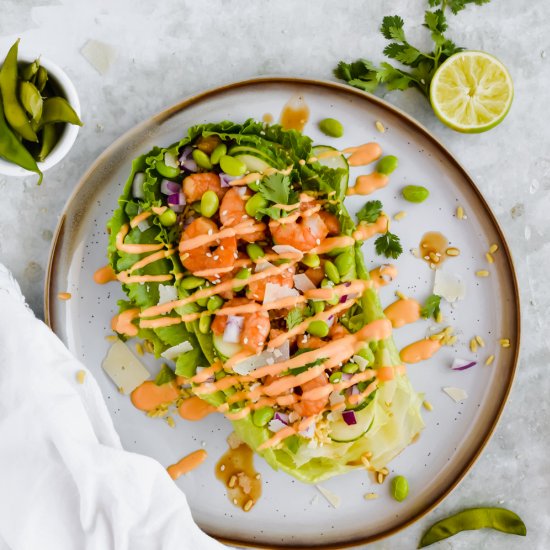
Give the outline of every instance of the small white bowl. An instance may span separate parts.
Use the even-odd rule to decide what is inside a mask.
[[[64,71],[57,64],[46,58],[40,55],[40,64],[47,70],[49,79],[51,79],[57,92],[67,100],[80,118],[80,102],[75,88],[72,82]],[[75,141],[80,128],[78,125],[66,124],[56,144],[44,161],[37,163],[40,170],[44,172],[58,163],[65,157],[72,147]],[[36,175],[36,174],[23,168],[0,157],[0,174],[20,177]],[[31,63],[37,58],[26,55],[19,55],[17,60],[21,63]]]

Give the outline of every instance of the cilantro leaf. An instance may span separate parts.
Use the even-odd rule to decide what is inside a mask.
[[[375,248],[378,255],[383,255],[387,258],[397,259],[403,251],[403,249],[398,236],[388,231],[384,234],[377,238],[375,242]]]
[[[283,211],[279,208],[276,208],[275,206],[272,206],[268,207],[259,209],[257,214],[256,215],[256,219],[260,219],[265,215],[269,216],[272,219],[276,220],[280,219],[283,215]]]
[[[427,319],[428,318],[432,317],[436,320],[440,310],[440,305],[441,297],[435,294],[433,294],[427,298],[424,305],[421,309],[421,316]]]
[[[384,17],[380,29],[381,32],[385,38],[391,40],[391,39],[396,40],[403,42],[405,41],[405,36],[403,28],[404,26],[404,22],[402,18],[396,15],[394,16],[388,16]]]
[[[259,184],[259,192],[265,199],[278,204],[291,204],[291,199],[295,200],[296,193],[291,189],[290,183],[290,178],[280,173],[276,173],[262,179]]]
[[[359,222],[363,221],[368,223],[372,223],[376,222],[380,215],[383,207],[381,201],[376,200],[366,202],[364,206],[357,212],[357,218]]]
[[[156,386],[162,385],[171,381],[176,378],[174,371],[169,367],[167,365],[163,365],[161,369],[157,375],[154,381]]]
[[[429,5],[432,7],[441,6],[450,8],[453,14],[457,15],[456,14],[466,8],[468,4],[474,4],[480,6],[490,2],[490,0],[429,0]]]
[[[287,329],[290,330],[301,323],[303,319],[303,315],[300,309],[295,307],[288,312],[286,319]]]

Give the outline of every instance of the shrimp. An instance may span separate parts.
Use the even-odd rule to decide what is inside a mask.
[[[194,202],[200,200],[205,192],[209,190],[213,190],[221,201],[227,189],[221,187],[221,182],[219,176],[215,173],[204,172],[206,173],[197,173],[187,176],[183,181],[183,192],[188,203]]]
[[[288,264],[280,273],[252,282],[248,285],[247,296],[249,298],[258,301],[264,301],[265,293],[267,283],[276,284],[290,288],[294,288],[294,280],[293,278],[295,271],[294,265]]]
[[[327,342],[318,337],[311,336],[307,335],[302,335],[304,336],[299,336],[297,340],[297,344],[299,349],[317,349],[326,346]]]
[[[335,339],[343,338],[345,336],[349,334],[349,332],[344,326],[339,323],[334,323],[330,329],[329,334],[330,338]]]
[[[221,222],[224,227],[233,227],[240,223],[251,219],[245,209],[245,204],[250,195],[242,193],[241,189],[235,188],[231,188],[224,196],[219,209]],[[252,243],[264,239],[265,235],[263,231],[256,232],[238,236],[241,240]]]
[[[197,246],[191,250],[180,253],[180,258],[185,268],[193,273],[205,270],[214,269],[219,273],[223,273],[232,270],[237,254],[237,243],[235,237],[226,237],[209,243]],[[215,222],[205,217],[200,217],[195,220],[183,231],[180,242],[193,238],[205,235],[213,234],[218,232],[218,228]]]
[[[261,312],[247,313],[240,315],[244,320],[243,326],[240,337],[240,342],[245,348],[257,353],[261,352],[267,339],[270,329],[270,321],[267,312],[259,311]],[[216,315],[214,320],[211,325],[211,329],[213,333],[219,335],[224,333],[227,320],[227,316],[221,315]],[[228,307],[249,304],[251,301],[245,298],[238,297],[230,300],[224,304]]]
[[[320,210],[319,214],[326,226],[328,230],[328,234],[333,235],[340,235],[340,224],[338,218],[333,214],[325,210]]]
[[[301,251],[308,251],[316,247],[328,234],[329,230],[319,213],[314,213],[306,217],[302,216],[295,222],[281,223],[276,220],[270,220],[269,226],[273,240],[278,244],[284,244],[292,246]]]
[[[321,412],[324,408],[328,401],[328,397],[326,396],[319,399],[311,400],[303,399],[292,405],[294,411],[304,417],[312,416]],[[329,383],[324,372],[315,378],[305,383],[300,386],[302,393],[312,390],[316,388],[325,386]]]

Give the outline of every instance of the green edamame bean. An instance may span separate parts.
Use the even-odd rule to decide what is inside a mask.
[[[325,303],[326,302],[318,300],[320,301],[313,301],[312,303],[312,307],[315,314],[317,314],[325,310]]]
[[[243,268],[239,270],[235,276],[236,279],[240,279],[244,280],[249,278],[251,274],[251,269],[247,268]],[[237,292],[238,292],[244,289],[245,285],[241,286],[232,288]]]
[[[258,192],[260,188],[258,181],[254,181],[247,184],[248,188],[255,192]]]
[[[407,479],[403,476],[397,476],[392,479],[391,485],[391,489],[393,498],[399,502],[403,501],[407,496],[409,492],[409,485]]]
[[[353,374],[359,370],[359,366],[357,364],[353,363],[349,362],[351,363],[347,363],[342,367],[342,371],[345,373]]]
[[[54,123],[43,126],[40,138],[41,146],[39,151],[36,157],[38,161],[42,162],[49,154],[57,143],[58,137],[57,130]]]
[[[314,268],[318,267],[320,264],[320,259],[318,255],[316,254],[310,253],[306,253],[301,260],[301,262],[305,265],[309,267]]]
[[[164,161],[160,160],[156,160],[155,167],[159,174],[168,179],[173,179],[177,177],[181,172],[179,168],[166,165]]]
[[[191,207],[197,214],[202,215],[201,205],[201,201],[197,201],[193,203],[192,202]]]
[[[454,515],[437,522],[429,528],[423,536],[418,547],[419,549],[445,539],[465,530],[475,530],[487,528],[491,528],[505,533],[526,536],[527,532],[526,526],[519,516],[513,512],[503,508],[487,507],[467,509]]]
[[[324,134],[328,136],[337,138],[342,137],[344,133],[344,129],[342,124],[337,120],[333,118],[327,118],[319,121],[319,128]]]
[[[306,331],[313,336],[316,336],[322,338],[328,336],[329,328],[326,322],[321,320],[315,320],[310,323]]]
[[[227,146],[223,143],[219,143],[221,144],[217,145],[211,154],[210,158],[210,162],[213,164],[219,164],[219,162],[222,156],[226,155],[227,151]]]
[[[203,194],[200,202],[201,206],[201,211],[202,215],[209,218],[213,216],[217,211],[219,207],[219,199],[215,192],[210,189]]]
[[[402,195],[404,199],[410,202],[416,203],[420,203],[427,199],[429,195],[429,190],[422,186],[408,185],[402,189]]]
[[[193,276],[189,276],[184,278],[180,280],[180,285],[183,289],[190,290],[197,288],[202,285],[206,282],[204,278],[197,277]]]
[[[197,305],[198,305],[201,307],[207,307],[207,302],[208,304],[209,297],[205,297],[197,300],[196,301]]]
[[[199,320],[199,331],[203,334],[208,334],[210,330],[211,320],[211,315],[202,315]]]
[[[215,375],[214,374],[216,380],[219,380],[226,377],[227,375],[227,374],[224,370],[220,370],[216,372]]]
[[[343,252],[334,259],[334,263],[340,275],[340,280],[344,282],[350,281],[356,278],[355,260],[353,252]]]
[[[260,427],[266,426],[270,422],[274,416],[274,410],[270,407],[261,407],[261,408],[254,410],[252,414],[252,421],[255,426]]]
[[[261,246],[254,243],[252,243],[247,245],[246,250],[249,257],[252,261],[256,261],[260,258],[265,256],[265,252]]]
[[[259,193],[255,193],[252,197],[248,199],[245,205],[245,211],[249,216],[254,217],[258,214],[259,210],[268,206],[268,201]]]
[[[240,160],[234,157],[228,155],[224,155],[220,158],[219,163],[222,171],[230,176],[234,176],[236,177],[244,175],[247,169],[246,164]]]
[[[177,220],[177,215],[173,210],[169,209],[167,209],[159,216],[159,220],[162,225],[167,227],[171,226],[175,224]]]
[[[398,158],[392,155],[387,155],[389,156],[382,157],[379,161],[376,168],[376,172],[386,175],[390,175],[398,166]]]
[[[217,295],[214,295],[209,298],[207,302],[206,306],[209,311],[213,312],[217,310],[223,306],[224,302],[223,298]]]
[[[335,372],[331,374],[329,378],[330,383],[334,383],[332,384],[339,383],[342,379],[342,372]]]
[[[329,279],[325,278],[321,281],[320,287],[321,285],[321,288],[331,288],[335,285]]]
[[[374,360],[374,355],[372,351],[368,345],[366,345],[358,351],[357,351],[356,355],[357,355],[365,359],[370,364],[372,364]]]
[[[19,96],[21,103],[27,112],[32,118],[34,121],[38,121],[42,117],[43,101],[42,97],[36,86],[30,82],[22,81],[19,88]]]
[[[209,157],[206,153],[199,149],[193,149],[192,156],[198,166],[201,168],[208,170],[212,169],[212,164]]]
[[[334,263],[328,260],[326,260],[323,267],[326,276],[335,284],[340,283],[340,275],[338,270]]]

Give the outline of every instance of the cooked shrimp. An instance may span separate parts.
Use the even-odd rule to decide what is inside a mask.
[[[333,339],[338,339],[343,337],[349,334],[349,332],[344,326],[339,323],[335,322],[331,328],[330,327],[329,336]]]
[[[222,239],[198,246],[179,255],[185,268],[193,273],[205,270],[214,269],[220,273],[231,271],[236,259],[237,245],[235,237],[227,237]],[[193,221],[184,231],[181,237],[181,241],[218,232],[218,228],[215,222],[205,217],[200,217]]]
[[[296,222],[284,223],[274,220],[269,221],[269,227],[274,241],[278,244],[284,244],[292,246],[297,249],[303,251],[308,251],[318,245],[327,235],[329,231],[321,216],[317,212],[305,217],[301,216]]]
[[[340,235],[340,224],[338,218],[333,214],[325,210],[320,210],[319,214],[326,226],[328,230],[328,234],[333,235]]]
[[[187,176],[183,181],[183,192],[188,203],[194,202],[200,200],[205,192],[209,190],[213,190],[221,201],[227,189],[221,187],[220,177],[215,173],[204,173],[198,173]]]
[[[324,398],[313,400],[303,399],[292,405],[292,408],[303,417],[313,416],[321,412],[324,408],[328,401],[328,397],[322,397]],[[319,387],[327,386],[328,382],[325,372],[300,386],[303,393]]]
[[[249,349],[255,353],[261,352],[263,348],[270,330],[270,321],[267,312],[256,312],[239,315],[244,318],[244,322],[240,337],[240,342],[245,348]],[[210,326],[214,334],[223,334],[227,321],[227,316],[221,315],[216,315],[214,320]],[[230,307],[247,304],[252,301],[241,297],[230,299],[224,306]]]
[[[250,283],[247,292],[247,297],[260,302],[264,300],[265,292],[267,283],[276,284],[290,288],[294,287],[294,281],[293,277],[295,272],[295,266],[290,264],[278,274],[267,277]]]
[[[224,196],[219,209],[220,215],[220,220],[223,226],[228,227],[232,227],[247,220],[251,220],[250,216],[246,213],[245,204],[248,199],[252,195],[242,194],[241,188],[231,188]],[[251,243],[264,239],[265,235],[263,231],[256,232],[238,236],[238,238]]]
[[[328,343],[321,339],[322,338],[306,335],[298,336],[297,342],[298,348],[303,349],[317,349],[323,347]]]

